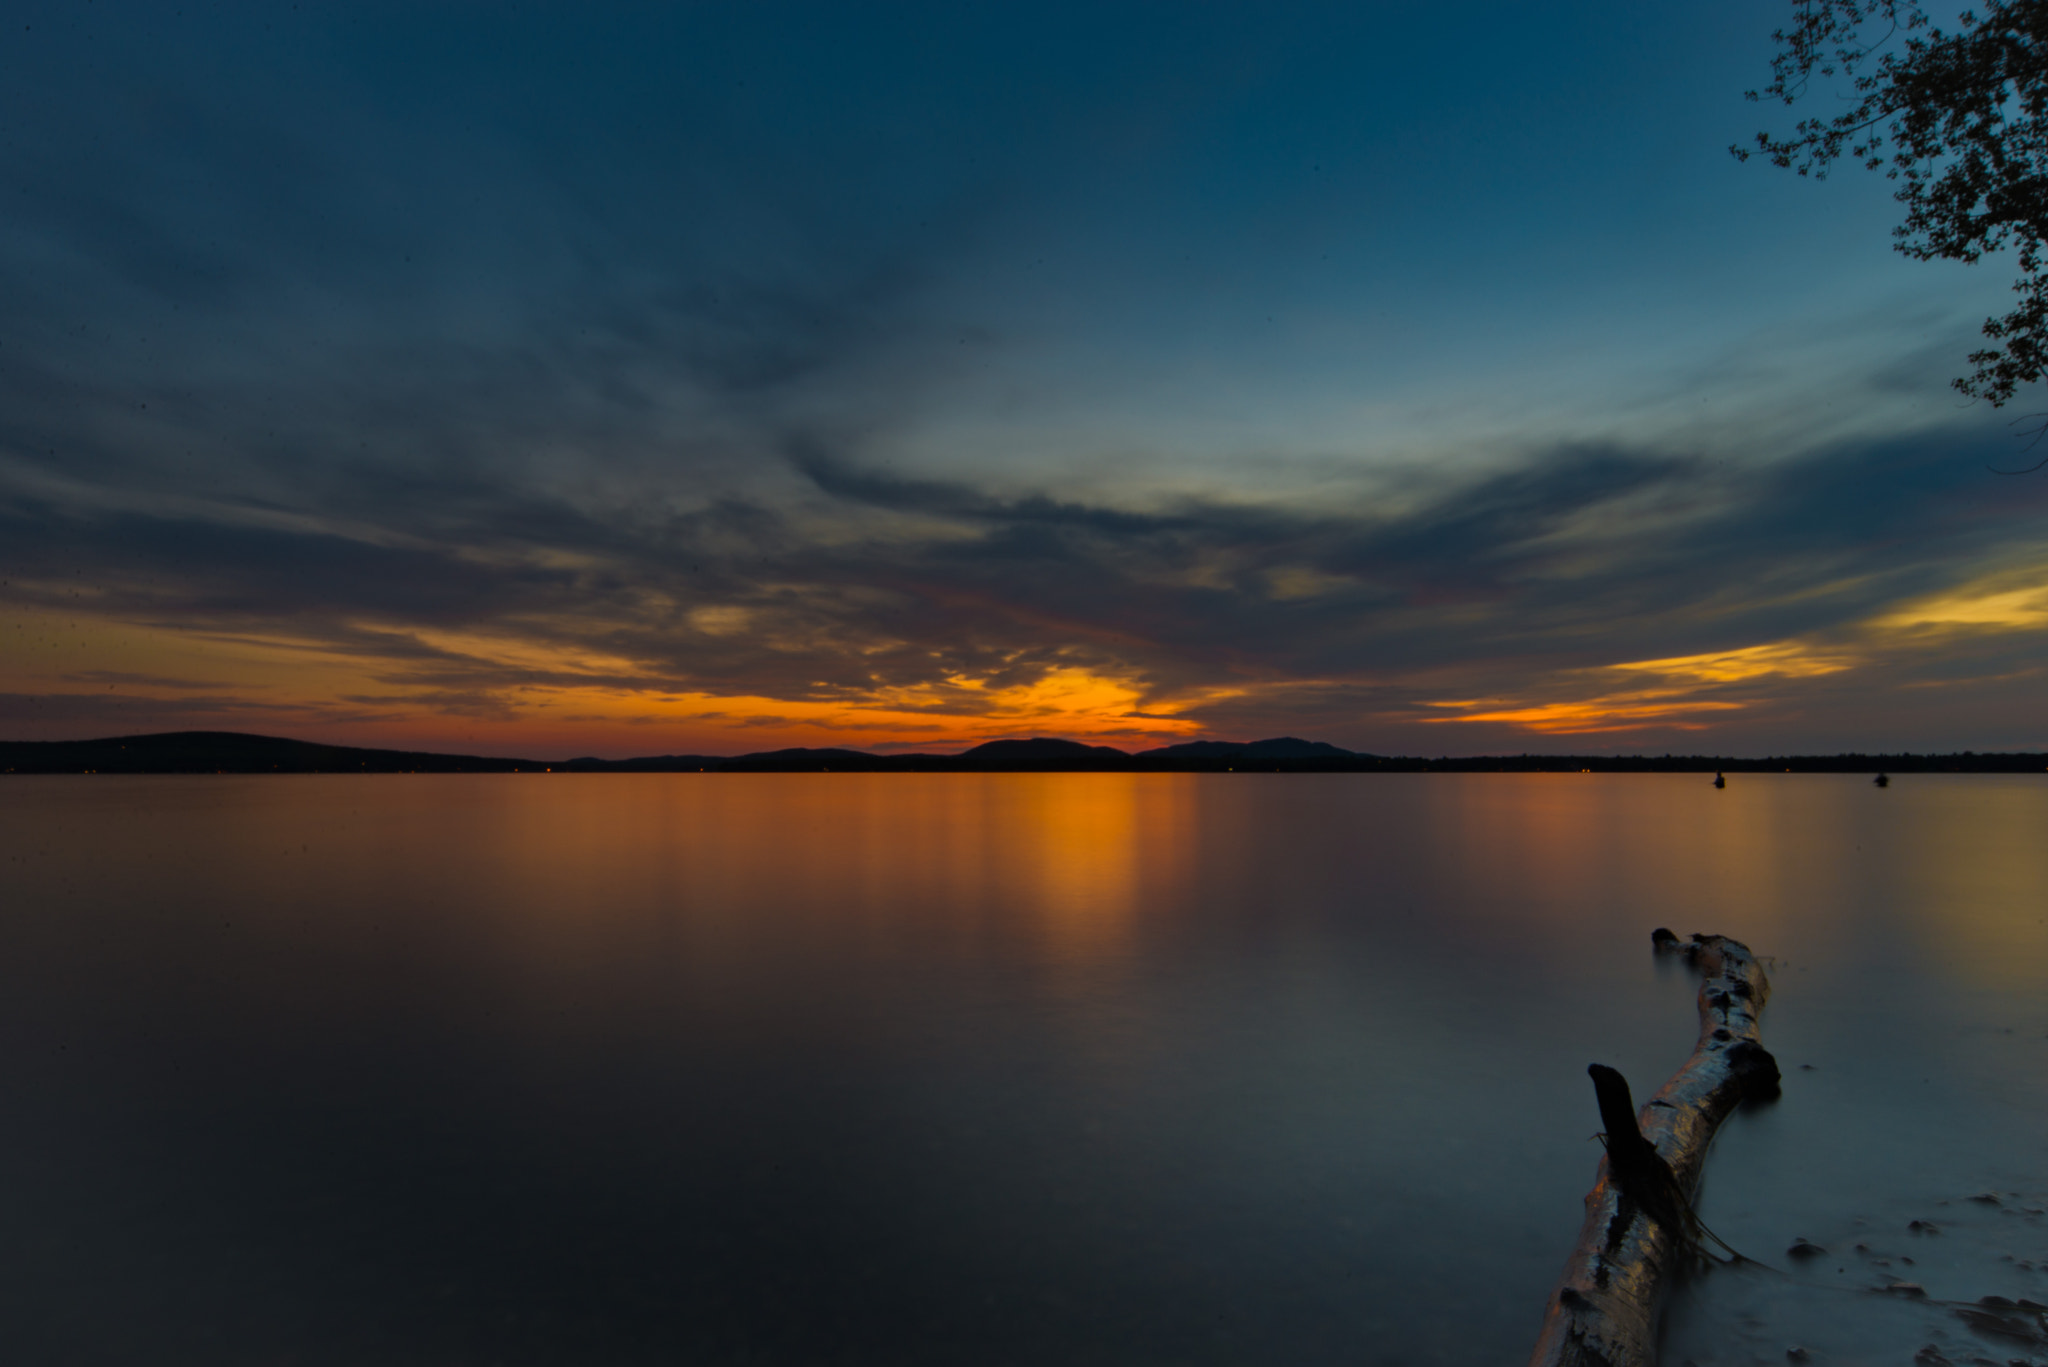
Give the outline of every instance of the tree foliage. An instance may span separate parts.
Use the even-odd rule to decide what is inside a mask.
[[[1772,83],[1747,97],[1793,105],[1818,79],[1838,88],[1846,82],[1847,108],[1831,117],[1804,118],[1783,138],[1760,132],[1754,148],[1776,165],[1821,179],[1838,160],[1853,160],[1898,182],[1895,197],[1907,211],[1894,232],[1896,249],[1914,258],[1975,262],[1987,253],[2016,247],[2018,307],[1983,325],[1991,345],[1970,355],[1975,371],[1952,382],[1959,391],[2000,407],[2022,386],[2048,374],[2048,271],[2044,271],[2044,242],[2048,242],[2048,0],[1984,0],[1982,11],[1964,12],[1944,31],[1912,0],[1793,0],[1794,24],[1777,32]],[[1730,150],[1745,161],[1752,150],[1738,145]]]

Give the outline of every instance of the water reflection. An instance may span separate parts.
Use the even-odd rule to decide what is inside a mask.
[[[1133,916],[1146,903],[1170,898],[1184,873],[1193,809],[1189,776],[1093,775],[944,776],[851,774],[824,776],[729,776],[687,783],[664,777],[571,776],[557,781],[571,800],[515,804],[479,811],[467,840],[491,846],[493,869],[467,868],[462,875],[522,890],[504,909],[546,922],[529,927],[549,957],[626,929],[605,922],[660,902],[706,949],[744,955],[747,938],[801,905],[813,934],[851,936],[880,946],[899,936],[965,943],[1035,923],[1052,958],[1084,962],[1116,954],[1128,941]],[[385,864],[404,857],[385,849]]]
[[[1920,949],[1957,980],[2000,991],[2048,987],[2048,858],[2044,858],[2039,781],[2000,776],[1973,785],[1898,786],[1899,803],[1878,846],[1890,855],[1885,874],[1901,881],[1903,903],[1922,912],[1912,923]]]
[[[1710,1167],[1710,1224],[1758,1249],[2038,1180],[2048,1092],[2047,788],[2027,780],[1738,775],[1722,793],[1697,776],[559,775],[13,780],[0,785],[0,848],[10,892],[0,919],[0,1164],[15,1174],[0,1251],[0,1311],[35,1362],[1469,1362],[1524,1353],[1598,1155],[1584,1064],[1597,1058],[1651,1083],[1691,1047],[1691,986],[1651,969],[1650,927],[1735,933],[1778,961],[1766,1035],[1788,1067],[1786,1100],[1733,1124]],[[1973,1295],[2026,1289],[1956,1270]]]

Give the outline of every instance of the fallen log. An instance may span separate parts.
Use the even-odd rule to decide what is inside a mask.
[[[1691,1207],[1709,1146],[1721,1122],[1742,1102],[1776,1097],[1780,1079],[1776,1062],[1760,1043],[1758,1018],[1769,992],[1767,977],[1745,945],[1722,936],[1695,935],[1687,943],[1661,928],[1651,936],[1658,953],[1683,953],[1702,977],[1698,997],[1701,1031],[1693,1055],[1637,1114],[1621,1074],[1597,1064],[1591,1066],[1608,1148],[1586,1202],[1586,1219],[1545,1317],[1530,1367],[1654,1367],[1657,1323],[1662,1293],[1673,1270],[1703,1255],[1703,1233]]]

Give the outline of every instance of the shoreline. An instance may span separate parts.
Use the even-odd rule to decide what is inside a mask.
[[[961,754],[878,755],[856,750],[792,749],[733,756],[673,755],[607,760],[586,757],[556,761],[335,746],[234,732],[180,732],[79,741],[0,741],[0,774],[399,773],[805,773],[832,772],[896,773],[1011,772],[1262,773],[2048,773],[2048,754],[2032,752],[1925,754],[1835,754],[1752,758],[1696,755],[1506,755],[1435,758],[1346,753],[1284,755],[1251,753],[1260,742],[1223,754],[1130,753],[1057,741],[995,742]]]

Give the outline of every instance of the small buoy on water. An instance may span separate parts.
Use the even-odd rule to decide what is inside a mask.
[[[1881,788],[1888,787],[1890,780],[1886,773],[1881,772],[1874,778],[1874,786]]]
[[[1718,771],[1713,782],[1713,786],[1718,789],[1725,789],[1726,785],[1725,776]]]

